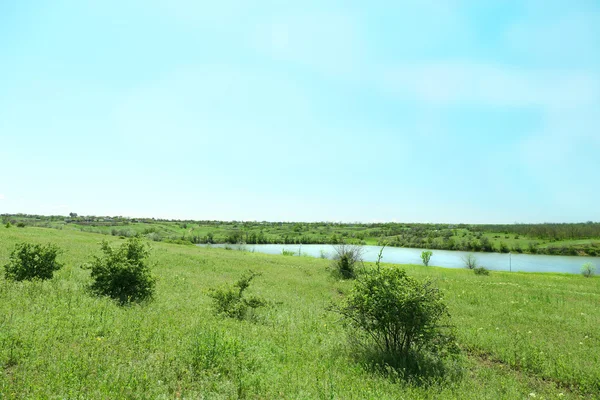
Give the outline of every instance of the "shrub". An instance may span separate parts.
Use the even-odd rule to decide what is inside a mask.
[[[342,243],[333,247],[335,251],[332,267],[333,265],[334,274],[343,279],[352,279],[356,277],[357,271],[357,263],[362,262],[362,257],[364,250],[362,246],[356,245],[350,245]]]
[[[475,274],[478,275],[486,275],[486,276],[490,274],[489,270],[482,266],[480,267],[476,267],[473,269]]]
[[[295,252],[291,250],[282,249],[282,255],[287,256],[294,256],[295,254]]]
[[[9,222],[7,222],[5,226],[5,228],[11,228],[11,223]]]
[[[254,310],[267,304],[264,299],[257,297],[244,298],[244,291],[250,286],[250,282],[256,277],[262,275],[249,270],[248,273],[244,274],[232,287],[228,287],[210,290],[209,295],[213,300],[213,306],[216,314],[238,319],[241,320],[246,318],[249,314],[249,310]]]
[[[421,254],[421,258],[424,265],[424,266],[428,266],[429,263],[432,255],[433,253],[430,251],[423,251]]]
[[[154,292],[156,279],[152,274],[146,260],[149,254],[148,247],[139,237],[130,238],[116,249],[111,248],[107,241],[101,242],[101,249],[104,254],[103,258],[96,256],[90,267],[93,281],[89,287],[93,294],[111,297],[122,305],[131,302],[139,302],[152,299]]]
[[[24,228],[26,226],[24,222],[18,222],[16,226],[19,228]]]
[[[62,265],[56,261],[56,257],[61,251],[58,247],[52,244],[45,245],[25,243],[21,243],[16,245],[15,249],[11,253],[9,263],[5,265],[6,279],[17,281],[38,279],[43,280],[52,279],[54,271],[61,269]]]
[[[582,275],[586,277],[590,277],[594,275],[596,268],[591,262],[587,262],[581,267],[581,271]]]
[[[357,282],[348,298],[337,310],[344,318],[348,326],[369,344],[373,345],[385,356],[394,360],[405,360],[410,356],[425,350],[440,356],[456,352],[454,337],[448,325],[442,324],[450,317],[440,292],[429,280],[421,281],[408,276],[404,270],[400,269],[379,268],[366,274]]]
[[[499,252],[504,253],[508,253],[510,250],[508,246],[505,242],[500,242],[499,247]]]
[[[474,255],[470,253],[465,256],[462,257],[462,259],[466,268],[469,269],[475,269],[477,266],[477,259]]]

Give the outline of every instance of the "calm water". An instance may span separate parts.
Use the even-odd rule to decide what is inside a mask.
[[[600,268],[600,257],[556,256],[520,254],[480,253],[473,253],[476,257],[479,264],[491,270],[534,272],[557,272],[578,274],[582,265],[587,262],[591,262]],[[267,245],[243,245],[247,250],[270,254],[281,254],[283,249],[319,258],[323,250],[330,259],[335,252],[332,245],[293,245],[269,244]],[[420,255],[423,249],[385,247],[383,254],[382,262],[400,264],[421,264]],[[464,268],[464,263],[462,259],[469,252],[438,250],[432,250],[433,254],[429,265],[450,268]],[[363,257],[365,261],[376,261],[380,246],[363,246],[365,250]],[[225,245],[211,245],[215,247],[222,247]],[[238,245],[232,245],[235,249]]]

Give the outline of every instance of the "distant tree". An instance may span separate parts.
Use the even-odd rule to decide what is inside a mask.
[[[424,265],[427,266],[428,266],[429,263],[432,255],[433,253],[430,251],[423,251],[421,254],[421,258]]]
[[[69,213],[69,216],[72,218],[74,218],[78,216],[78,214],[73,212]]]

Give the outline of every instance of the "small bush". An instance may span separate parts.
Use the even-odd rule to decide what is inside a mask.
[[[591,262],[587,262],[581,267],[581,271],[582,275],[589,278],[590,277],[594,275],[596,268]]]
[[[7,222],[5,226],[5,228],[11,228],[11,226],[12,226],[10,222]]]
[[[26,226],[24,222],[18,222],[16,226],[19,228],[24,228]]]
[[[463,261],[466,268],[469,269],[475,269],[477,266],[477,258],[471,253],[463,257],[462,258]]]
[[[475,274],[478,275],[486,275],[486,276],[490,274],[489,270],[482,266],[480,267],[476,267],[473,269]]]
[[[421,254],[421,258],[424,265],[424,266],[428,266],[432,255],[433,253],[430,251],[423,251]]]
[[[295,252],[291,250],[282,249],[282,255],[287,256],[294,256],[295,254]]]
[[[428,280],[422,281],[409,277],[403,269],[380,268],[366,273],[355,286],[345,302],[337,310],[345,319],[355,337],[369,345],[374,345],[384,359],[399,361],[405,361],[423,350],[440,357],[457,351],[452,331],[446,323],[450,317],[441,292]]]
[[[56,257],[61,251],[58,247],[52,244],[45,245],[25,243],[21,243],[16,245],[15,249],[11,253],[9,263],[5,265],[6,279],[17,281],[38,279],[43,280],[52,279],[54,271],[61,269],[62,265],[56,261]]]
[[[216,314],[238,319],[241,320],[246,318],[251,310],[266,306],[266,302],[263,298],[256,297],[244,298],[244,291],[250,286],[250,282],[256,277],[260,276],[261,274],[249,271],[245,274],[231,287],[228,287],[210,290],[209,295],[213,300],[213,306]]]
[[[112,249],[106,240],[101,243],[101,249],[104,254],[103,258],[96,256],[90,267],[93,281],[89,288],[94,294],[111,297],[122,305],[131,302],[140,302],[152,299],[155,287],[155,278],[152,274],[146,260],[149,254],[148,247],[139,237],[130,238],[117,249]]]
[[[355,245],[341,244],[334,246],[335,253],[333,259],[333,273],[342,279],[354,279],[357,274],[357,264],[362,261],[362,256],[364,251],[363,246]]]

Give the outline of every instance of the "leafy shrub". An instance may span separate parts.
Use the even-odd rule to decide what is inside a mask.
[[[295,252],[291,250],[282,249],[282,255],[287,256],[294,256],[295,254]]]
[[[24,222],[18,222],[16,226],[19,228],[24,228],[26,226]]]
[[[529,242],[528,247],[528,249],[529,253],[534,254],[536,254],[538,251],[538,243],[536,242]]]
[[[146,260],[149,255],[148,247],[139,237],[130,238],[116,249],[111,248],[107,241],[101,242],[101,249],[104,254],[103,258],[96,256],[90,267],[93,281],[90,286],[90,290],[95,294],[113,298],[122,305],[131,302],[139,302],[152,299],[154,292],[156,280],[152,274]]]
[[[362,262],[362,257],[364,250],[362,246],[342,243],[333,247],[336,254],[334,254],[332,267],[333,267],[334,274],[343,279],[355,279],[357,272],[357,263]]]
[[[480,267],[476,267],[473,269],[475,274],[478,275],[486,275],[486,276],[490,274],[489,270],[482,266]]]
[[[54,271],[61,269],[62,265],[56,261],[56,257],[61,251],[58,247],[52,244],[45,245],[26,243],[19,243],[11,253],[9,263],[5,265],[5,273],[7,279],[17,281],[38,279],[43,280],[52,279]]]
[[[12,226],[10,222],[7,222],[5,226],[5,228],[11,228],[11,226]]]
[[[510,250],[508,246],[505,242],[500,242],[499,247],[499,252],[504,253],[508,253]]]
[[[477,258],[471,253],[464,256],[463,255],[462,259],[466,268],[469,269],[475,269],[477,266]]]
[[[586,277],[590,277],[594,275],[596,268],[591,262],[587,262],[581,267],[581,271],[582,275]]]
[[[348,298],[337,310],[341,314],[352,331],[368,345],[374,345],[386,358],[394,360],[405,360],[424,350],[438,356],[444,356],[457,351],[452,332],[449,326],[444,323],[450,318],[441,293],[429,280],[422,281],[409,277],[403,269],[380,268],[366,274],[357,282]]]
[[[267,304],[264,299],[257,297],[244,298],[244,291],[250,286],[250,282],[256,277],[262,275],[249,270],[248,273],[244,274],[233,286],[210,290],[209,295],[213,300],[213,306],[216,314],[238,319],[241,320],[246,318],[249,314],[249,310],[254,310]]]
[[[433,253],[430,251],[423,251],[421,254],[421,258],[424,265],[424,266],[428,266],[432,255]]]

